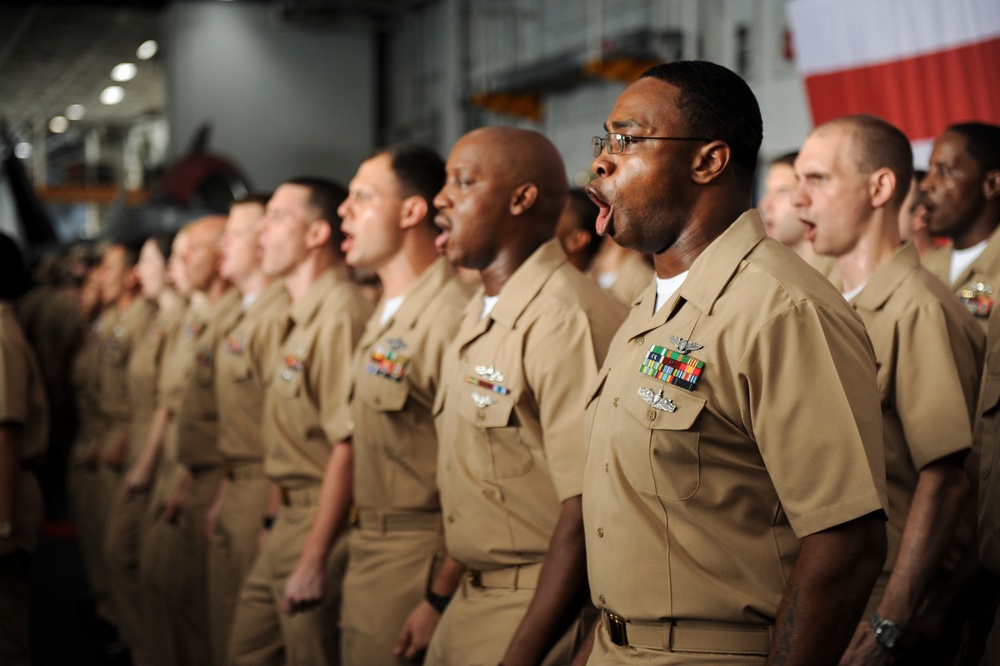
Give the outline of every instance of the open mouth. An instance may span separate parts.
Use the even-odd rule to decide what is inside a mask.
[[[803,238],[811,243],[815,237],[816,233],[816,225],[810,221],[800,218],[799,217],[800,222],[805,225],[806,229],[803,233]]]
[[[442,231],[435,238],[435,246],[438,250],[443,252],[450,238],[451,230],[451,224],[444,216],[439,214],[435,217],[434,222]]]
[[[595,189],[591,188],[587,188],[586,192],[589,197],[599,208],[599,213],[595,223],[596,231],[600,236],[606,235],[611,224],[613,209],[612,205],[602,199]]]

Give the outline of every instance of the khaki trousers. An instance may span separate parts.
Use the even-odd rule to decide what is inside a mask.
[[[338,538],[327,560],[325,601],[314,607],[290,616],[279,611],[286,581],[297,565],[306,537],[315,517],[316,507],[312,505],[282,506],[278,519],[242,589],[233,624],[228,652],[230,665],[253,665],[336,666],[339,662],[340,631],[338,627],[341,586],[347,557],[346,538]]]
[[[221,468],[194,474],[183,507],[174,524],[162,520],[162,504],[153,508],[154,517],[143,540],[140,558],[140,583],[148,587],[151,598],[151,613],[165,622],[158,628],[157,647],[165,663],[186,666],[202,666],[210,663],[208,633],[206,581],[207,541],[203,534],[204,516],[221,479]],[[158,655],[154,658],[159,664],[162,658]]]
[[[104,533],[114,490],[120,481],[120,474],[110,469],[102,467],[94,468],[81,466],[69,468],[68,476],[68,489],[71,508],[71,516],[76,526],[78,541],[91,593],[99,615],[110,622],[116,621],[110,601],[110,577],[103,548]]]
[[[24,551],[18,550],[0,557],[0,664],[15,666],[27,666],[31,664],[29,651],[28,622],[29,558]]]
[[[605,626],[599,620],[593,649],[587,665],[594,666],[628,664],[653,664],[665,666],[682,666],[690,664],[698,664],[706,666],[763,666],[768,658],[761,656],[722,654],[699,654],[690,652],[674,653],[634,647],[620,647],[612,644]]]
[[[139,571],[140,534],[144,516],[148,512],[149,491],[128,492],[122,484],[112,502],[105,531],[104,550],[109,578],[110,601],[114,614],[118,619],[122,638],[130,649],[133,662],[140,665],[152,663],[151,652],[155,647],[143,639],[149,634],[152,619],[147,617],[143,591],[140,586]]]
[[[407,618],[424,598],[445,553],[443,531],[402,531],[388,532],[354,528],[349,535],[349,552],[347,572],[345,576],[342,612],[342,665],[347,666],[364,666],[370,664],[405,664],[420,663],[420,659],[407,660],[392,653]]]
[[[264,476],[262,464],[240,467],[239,473],[230,480],[222,499],[213,534],[208,546],[208,605],[212,662],[219,665],[225,664],[227,647],[234,614],[242,585],[257,558],[258,542],[266,509],[270,481]]]
[[[486,588],[474,586],[466,579],[442,616],[429,646],[424,664],[428,666],[495,666],[502,658],[534,595],[534,589]],[[582,620],[577,620],[562,636],[542,661],[543,666],[554,666],[568,664],[582,640],[584,627]]]

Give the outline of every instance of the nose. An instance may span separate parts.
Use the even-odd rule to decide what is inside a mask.
[[[441,188],[441,189],[435,196],[432,203],[435,208],[439,210],[446,209],[450,201],[447,195],[447,184]]]
[[[603,150],[593,161],[591,167],[593,173],[599,177],[609,176],[614,170],[614,160],[607,154],[606,150]]]
[[[337,209],[337,215],[341,218],[342,222],[347,216],[349,208],[349,204],[353,196],[349,195],[340,205]]]
[[[791,192],[790,201],[793,207],[800,208],[808,204],[808,198],[803,184],[803,180],[799,179]]]

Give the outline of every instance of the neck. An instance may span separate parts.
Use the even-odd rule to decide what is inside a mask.
[[[166,288],[161,291],[156,300],[161,311],[165,311],[178,305],[183,299],[172,289]]]
[[[238,281],[234,280],[236,286],[242,296],[255,295],[260,294],[271,282],[271,278],[258,268],[248,276]]]
[[[890,217],[883,213],[875,216],[864,233],[852,249],[837,258],[837,266],[841,276],[843,290],[848,293],[866,283],[882,265],[884,265],[899,248],[901,242],[895,217]]]
[[[323,273],[339,265],[326,249],[314,249],[292,271],[285,276],[285,285],[293,304],[300,302],[304,297],[310,288]]]
[[[724,206],[714,206],[710,197],[702,197],[699,201],[704,212],[700,211],[698,205],[692,207],[688,220],[675,240],[663,251],[654,255],[654,264],[656,276],[664,279],[673,277],[690,269],[694,262],[700,255],[716,238],[721,235],[746,211],[750,209],[749,200],[745,202],[733,198]],[[720,192],[720,197],[725,195]]]
[[[382,284],[383,298],[394,298],[408,293],[427,269],[439,256],[432,239],[430,243],[404,245],[395,255],[383,264],[374,268]]]
[[[231,287],[229,282],[220,277],[216,276],[212,281],[208,288],[204,292],[208,305],[214,309],[218,304],[227,293]]]
[[[115,306],[119,311],[124,312],[134,303],[138,295],[137,291],[125,289],[116,301]]]
[[[816,253],[811,243],[805,239],[801,239],[799,242],[789,247],[804,260],[810,264],[816,257]]]
[[[489,266],[480,270],[481,277],[487,296],[496,296],[514,273],[543,243],[533,245],[526,243],[516,244],[501,248],[494,260]]]

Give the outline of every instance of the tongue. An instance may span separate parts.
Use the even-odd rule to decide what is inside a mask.
[[[450,231],[444,229],[435,239],[435,246],[439,251],[443,252],[448,241],[450,237]]]
[[[596,220],[596,230],[599,236],[603,236],[605,235],[611,218],[612,210],[611,206],[601,206],[599,214]]]

